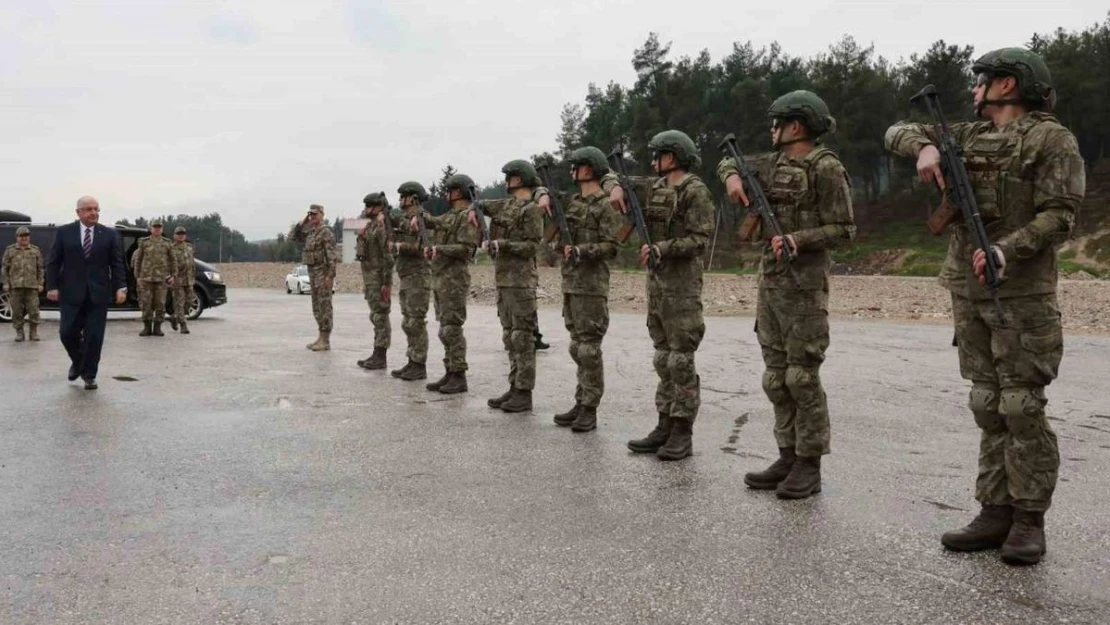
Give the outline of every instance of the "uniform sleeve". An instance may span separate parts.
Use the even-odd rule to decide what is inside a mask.
[[[44,287],[45,279],[45,268],[44,257],[40,249],[36,248],[37,273],[36,280],[37,284],[40,289]]]
[[[691,258],[701,256],[707,247],[715,226],[715,212],[708,188],[699,182],[687,186],[679,200],[679,208],[684,210],[684,223],[686,236],[656,242],[661,258]]]
[[[132,270],[136,277],[140,277],[142,261],[145,245],[144,241],[140,241],[135,252],[132,256]]]
[[[288,238],[293,241],[302,246],[306,243],[307,234],[303,226],[304,226],[303,222],[297,222],[292,228],[289,234]]]
[[[444,256],[462,260],[468,260],[472,258],[479,244],[480,235],[477,227],[469,222],[464,212],[459,218],[460,223],[456,225],[455,235],[453,243],[435,246],[439,253]]]
[[[904,121],[900,121],[889,128],[884,137],[884,144],[887,150],[894,154],[910,158],[916,158],[921,149],[928,145],[937,145],[939,139],[934,125]],[[949,125],[952,133],[957,142],[963,146],[977,130],[980,124],[965,122]]]
[[[178,274],[177,255],[173,251],[172,245],[167,240],[168,260],[168,276],[174,277]]]
[[[325,224],[320,226],[323,230],[319,238],[324,258],[324,265],[329,276],[334,278],[336,274],[338,261],[334,232],[330,226]]]
[[[389,239],[387,238],[385,228],[389,227],[388,220],[383,226],[379,242],[382,258],[382,284],[386,286],[392,286],[392,282],[395,263],[395,259],[389,248]]]
[[[815,228],[797,231],[792,234],[799,251],[812,251],[833,248],[840,244],[854,239],[856,233],[850,187],[847,174],[841,163],[832,158],[826,158],[818,162],[815,174],[815,181],[818,209],[821,225]]]
[[[10,272],[11,272],[10,264],[12,253],[11,247],[10,246],[5,249],[2,260],[0,260],[0,264],[2,264],[2,269],[0,269],[0,277],[1,275],[3,284],[11,284]]]
[[[1066,241],[1073,231],[1078,210],[1085,194],[1085,167],[1074,135],[1063,128],[1058,128],[1047,137],[1044,147],[1039,154],[1035,168],[1034,187],[1034,202],[1038,212],[1032,221],[1001,239],[997,244],[1007,259],[1025,259],[1035,256],[1048,247],[1055,247]]]
[[[766,186],[766,181],[777,157],[777,153],[769,152],[756,155],[744,156],[745,163],[762,185]],[[731,157],[725,157],[718,163],[717,172],[719,180],[724,184],[731,175],[740,175],[735,159]]]
[[[600,208],[601,213],[598,231],[599,239],[597,243],[582,244],[578,246],[581,257],[588,259],[599,259],[610,260],[616,257],[619,251],[617,236],[623,220],[619,212],[611,207],[606,198]]]
[[[195,254],[194,249],[191,244],[189,244],[186,251],[186,260],[187,258],[186,266],[183,270],[186,277],[186,281],[189,286],[193,286],[195,283],[195,271],[196,267],[195,262]]]
[[[600,181],[600,185],[602,189],[607,195],[611,193],[612,189],[619,185],[619,177],[614,173],[610,171],[603,176]]]
[[[534,258],[539,250],[539,245],[543,235],[543,210],[537,203],[531,202],[523,208],[521,236],[520,240],[511,240],[500,243],[500,250],[513,256],[524,258]]]

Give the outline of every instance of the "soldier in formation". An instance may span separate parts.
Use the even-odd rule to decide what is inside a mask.
[[[487,401],[488,405],[508,413],[524,412],[532,409],[532,393],[536,378],[535,339],[537,314],[536,303],[536,290],[538,286],[538,272],[536,257],[543,232],[543,211],[533,196],[540,183],[535,167],[525,160],[512,160],[503,167],[506,189],[510,196],[507,200],[479,202],[481,210],[491,217],[496,238],[483,243],[495,260],[495,280],[497,291],[497,309],[502,328],[503,342],[509,349],[510,370],[508,378],[509,388],[505,393]],[[472,211],[474,221],[483,217]]]
[[[142,315],[143,328],[139,335],[144,337],[149,336],[165,336],[160,327],[164,321],[168,287],[173,287],[178,270],[171,242],[162,236],[163,224],[159,218],[150,222],[150,236],[140,239],[137,250],[132,258],[132,268],[139,286],[139,298]]]
[[[307,345],[307,349],[318,352],[330,350],[330,337],[333,327],[332,291],[338,267],[335,236],[333,230],[324,220],[324,208],[317,204],[312,204],[303,220],[294,226],[290,234],[289,238],[302,246],[302,263],[307,266],[309,273],[313,314],[318,326],[318,336],[316,341]]]
[[[761,223],[747,229],[763,245],[758,289],[756,331],[765,366],[761,384],[773,407],[775,437],[780,457],[764,471],[748,473],[743,480],[752,489],[775,490],[780,498],[801,499],[821,491],[820,460],[830,449],[830,427],[826,396],[818,373],[829,344],[828,302],[829,294],[830,249],[855,238],[849,177],[835,153],[819,144],[819,138],[836,127],[826,103],[810,91],[794,91],[776,99],[769,110],[772,143],[778,151],[751,159],[748,165],[754,170],[784,234],[779,237]],[[720,164],[717,171],[733,202],[750,205],[734,159],[726,158]],[[793,262],[785,262],[784,247],[789,249]]]
[[[442,215],[425,217],[426,226],[432,230],[432,246],[423,252],[430,263],[435,311],[439,327],[439,337],[444,349],[445,374],[440,379],[427,385],[427,389],[445,394],[456,394],[468,391],[467,380],[466,339],[462,331],[466,319],[466,308],[471,282],[469,265],[480,242],[478,229],[468,215],[473,210],[471,205],[475,187],[473,180],[468,175],[456,174],[447,179],[445,184],[450,210]],[[415,233],[419,228],[418,219],[413,218],[409,226]]]
[[[193,247],[187,238],[187,229],[183,226],[177,226],[174,231],[174,237],[172,248],[176,269],[174,277],[173,294],[174,311],[170,321],[172,329],[177,330],[182,334],[190,334],[187,322],[187,316],[194,296],[195,272],[195,259]]]
[[[429,197],[421,183],[411,181],[401,184],[397,191],[400,197],[401,213],[392,220],[393,234],[392,244],[400,286],[399,298],[402,315],[402,327],[407,343],[407,363],[401,368],[390,372],[393,377],[408,381],[427,379],[426,364],[428,349],[428,337],[426,325],[426,317],[429,306],[431,289],[429,260],[425,256],[425,248],[420,231],[426,223],[427,214],[423,210],[422,205]],[[409,226],[414,220],[419,222],[416,232]]]
[[[393,225],[389,220],[389,204],[384,192],[365,195],[363,217],[368,220],[358,235],[356,242],[356,258],[359,262],[364,286],[364,295],[370,309],[370,320],[374,329],[374,342],[372,355],[357,362],[360,367],[370,370],[385,369],[387,364],[386,356],[391,342],[391,326],[390,319],[392,280],[394,259],[390,246]]]
[[[976,497],[982,509],[968,526],[942,535],[944,547],[957,551],[1000,549],[1001,560],[1013,564],[1037,564],[1046,551],[1044,516],[1051,503],[1060,464],[1057,438],[1047,419],[1045,389],[1057,375],[1063,351],[1062,325],[1057,297],[1057,248],[1070,236],[1085,189],[1085,169],[1074,135],[1053,116],[1056,94],[1048,68],[1039,56],[1023,48],[1006,48],[987,53],[972,65],[977,81],[972,96],[980,121],[952,125],[952,133],[961,147],[976,200],[992,245],[990,251],[979,249],[963,222],[952,222],[948,255],[939,280],[951,293],[961,376],[971,382],[969,408],[981,432]],[[937,134],[933,126],[904,122],[893,125],[885,135],[887,149],[898,155],[917,159],[919,178],[943,188],[950,183],[941,173]],[[986,285],[986,253],[992,254],[1005,279],[997,290],[1001,312]]]
[[[39,302],[39,294],[44,290],[44,257],[39,247],[30,243],[30,230],[22,225],[16,231],[16,242],[6,247],[1,263],[2,269],[0,276],[4,292],[8,294],[12,315],[12,322],[16,335],[15,342],[25,341],[24,325],[26,319],[29,325],[29,337],[31,341],[39,341],[38,327],[40,323]]]

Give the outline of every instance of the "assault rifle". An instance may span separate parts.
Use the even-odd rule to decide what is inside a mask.
[[[734,160],[744,189],[749,198],[750,202],[747,208],[748,216],[745,221],[758,219],[770,229],[774,236],[783,237],[782,259],[787,265],[796,286],[801,287],[800,277],[793,265],[796,255],[786,240],[786,235],[776,217],[759,181],[746,162],[734,134],[730,133],[723,138],[718,147],[725,150]],[[742,239],[748,239],[755,227],[754,223],[750,228],[746,226],[742,228]]]
[[[648,265],[651,270],[655,270],[661,262],[658,253],[651,240],[644,213],[639,203],[627,171],[627,167],[623,157],[623,148],[619,146],[608,155],[608,160],[618,174],[620,186],[622,187],[628,209],[627,218],[639,236],[643,244],[648,246],[649,252]],[[626,241],[631,231],[626,230],[623,237],[619,237],[622,244]]]
[[[545,233],[545,242],[552,243],[557,233],[560,241],[560,256],[562,256],[562,249],[568,246],[572,248],[571,264],[577,263],[580,259],[580,253],[574,245],[564,208],[556,199],[551,184],[549,166],[545,164],[537,168],[542,184],[547,188],[554,223],[554,232]]]
[[[930,83],[910,99],[911,103],[922,105],[932,118],[938,139],[938,148],[941,158],[941,167],[947,193],[962,214],[965,226],[974,240],[977,249],[984,251],[986,260],[986,286],[997,308],[1001,322],[1005,325],[1005,314],[997,291],[1002,282],[1000,269],[978,207],[970,180],[962,157],[964,152],[953,135],[942,112],[936,87]]]
[[[430,233],[427,226],[425,215],[422,207],[419,207],[414,217],[417,223],[417,230],[418,238],[421,249],[422,250],[431,248]]]
[[[487,253],[491,259],[496,258],[497,253],[492,246],[489,230],[484,217],[479,209],[478,191],[475,186],[471,186],[467,190],[469,200],[471,204],[469,209],[474,211],[480,234],[480,242],[488,242]],[[475,251],[475,258],[477,255],[477,248]]]

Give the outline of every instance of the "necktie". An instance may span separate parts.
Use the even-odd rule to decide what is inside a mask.
[[[86,259],[90,257],[92,249],[91,232],[91,228],[86,228],[83,241],[83,249],[84,255]]]

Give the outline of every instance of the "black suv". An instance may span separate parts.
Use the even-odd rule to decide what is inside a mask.
[[[227,303],[226,287],[215,267],[197,259],[195,263],[194,297],[189,309],[188,320],[197,319],[205,309]],[[12,211],[0,211],[0,253],[9,245],[15,242],[17,228],[24,226],[31,231],[31,242],[42,250],[45,259],[54,240],[56,225],[32,224],[28,216]],[[130,267],[131,256],[137,248],[138,240],[149,235],[149,231],[139,228],[116,225],[116,229],[120,237],[128,270],[128,295],[124,304],[117,305],[113,302],[109,310],[122,311],[139,311],[135,279]],[[11,322],[12,313],[8,295],[0,290],[0,322]],[[40,310],[58,310],[58,303],[47,300],[44,291],[40,296]],[[167,301],[167,311],[172,311],[172,289]]]

